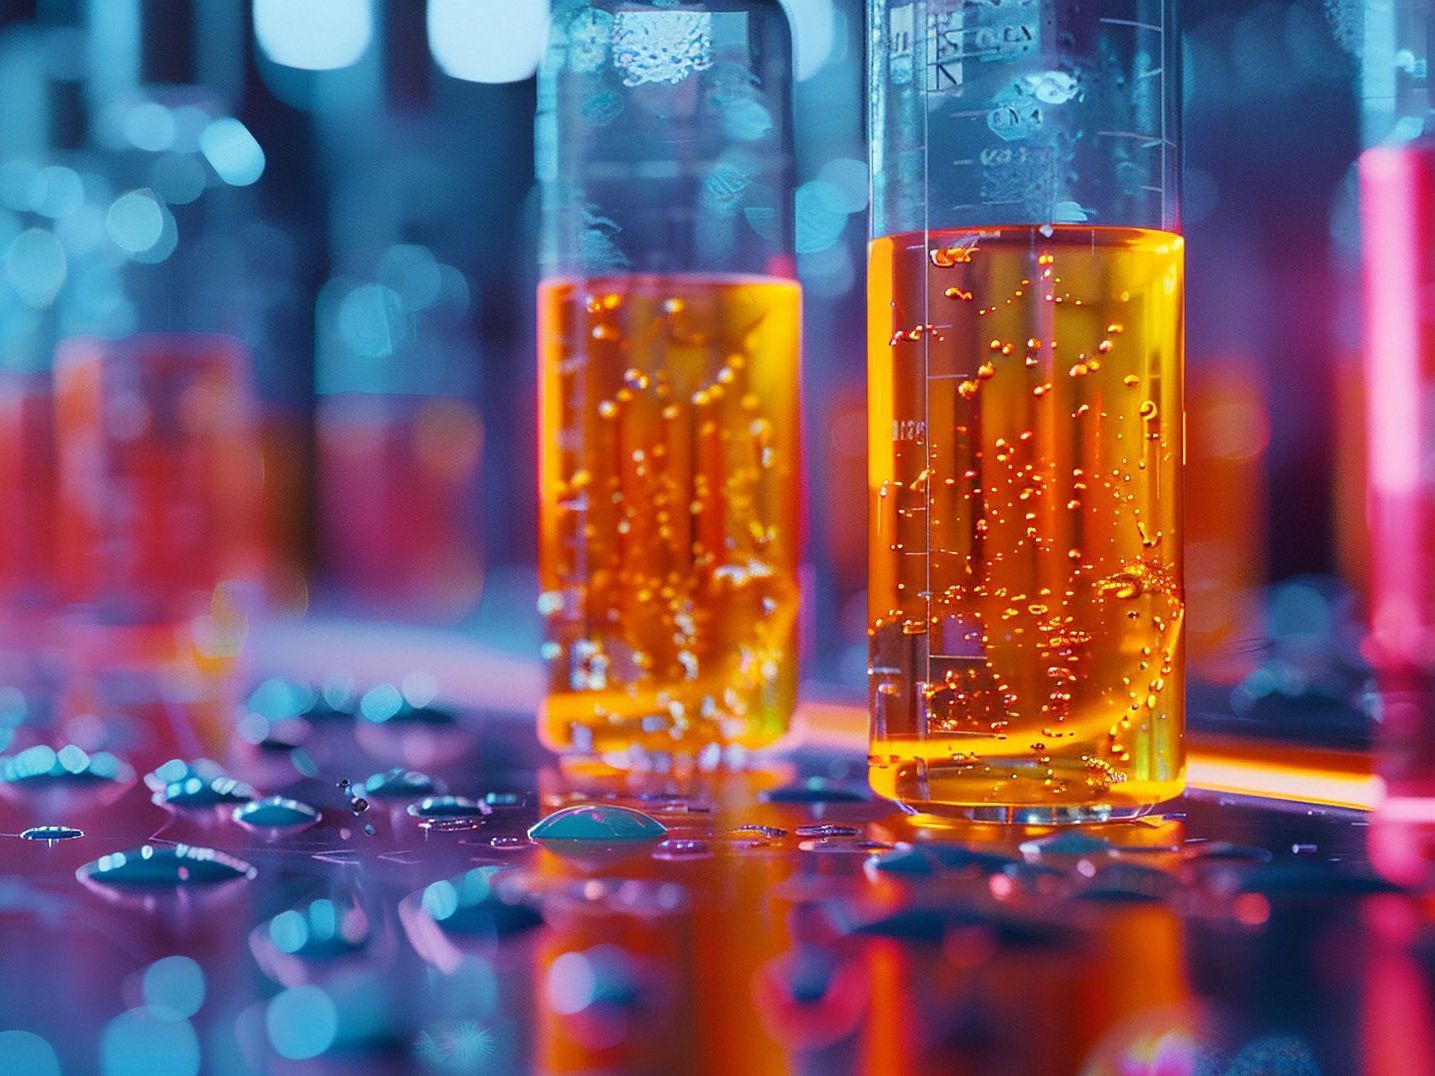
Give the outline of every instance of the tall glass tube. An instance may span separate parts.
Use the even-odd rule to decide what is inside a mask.
[[[543,199],[542,279],[538,296],[541,417],[541,576],[550,681],[540,734],[555,750],[621,767],[708,766],[738,751],[770,744],[786,730],[795,699],[800,501],[798,398],[800,291],[793,277],[790,35],[777,0],[722,0],[676,4],[662,0],[559,0],[539,81],[537,164]]]
[[[1367,508],[1371,557],[1369,571],[1370,633],[1366,651],[1375,668],[1381,705],[1377,739],[1377,768],[1385,793],[1370,830],[1372,858],[1384,873],[1401,881],[1424,884],[1435,878],[1435,640],[1431,458],[1435,448],[1435,416],[1428,404],[1435,385],[1435,340],[1429,320],[1429,296],[1435,285],[1435,140],[1428,68],[1430,34],[1435,27],[1425,0],[1390,0],[1366,5],[1362,70],[1365,150],[1359,162],[1363,288],[1363,342],[1366,401]]]
[[[1177,230],[1179,52],[1170,0],[1099,0],[1095,3],[869,0],[869,43],[873,212],[869,268],[870,783],[910,809],[1022,821],[1070,821],[1138,813],[1179,792],[1184,781],[1181,541],[1183,242]]]

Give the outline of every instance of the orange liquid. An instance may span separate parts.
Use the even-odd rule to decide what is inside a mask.
[[[800,506],[798,383],[800,292],[796,283],[781,279],[695,276],[612,277],[544,282],[539,291],[541,406],[541,609],[546,618],[549,692],[539,729],[546,744],[560,750],[630,765],[652,756],[693,757],[714,747],[761,747],[786,731],[795,702]]]
[[[1134,812],[1180,792],[1184,773],[1180,481],[1182,450],[1182,239],[1166,232],[1067,226],[1052,229],[1012,228],[908,234],[874,240],[869,254],[871,783],[878,792],[922,809],[1058,820]]]

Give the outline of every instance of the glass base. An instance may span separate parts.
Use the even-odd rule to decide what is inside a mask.
[[[1026,827],[1041,827],[1106,823],[1141,818],[1155,810],[1159,804],[1020,805],[912,803],[898,802],[898,807],[921,824],[926,824],[935,828],[953,820]]]

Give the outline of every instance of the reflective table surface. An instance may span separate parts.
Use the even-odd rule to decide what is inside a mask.
[[[242,736],[210,744],[225,769],[171,757],[163,736],[129,756],[11,745],[0,778],[0,1071],[81,1073],[638,1072],[1260,1073],[1421,1072],[1435,1065],[1429,974],[1435,943],[1419,900],[1375,879],[1364,862],[1365,815],[1352,810],[1195,791],[1153,819],[1059,831],[925,823],[868,794],[860,755],[811,748],[761,762],[747,772],[683,777],[566,773],[535,743],[530,713],[452,714],[397,704],[365,718],[319,706],[305,720],[241,725]],[[528,829],[567,808],[541,837]]]

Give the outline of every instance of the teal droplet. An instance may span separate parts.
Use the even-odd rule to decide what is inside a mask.
[[[281,796],[274,796],[238,806],[233,813],[234,821],[249,828],[278,830],[283,829],[294,829],[315,824],[322,817],[315,808],[301,802]]]
[[[247,802],[254,799],[257,794],[252,787],[227,775],[217,763],[208,759],[186,760],[172,759],[145,776],[145,782],[154,792],[152,799],[157,805],[181,808],[203,808]]]
[[[364,916],[342,909],[329,899],[318,899],[304,907],[284,911],[270,920],[264,928],[270,940],[279,951],[311,960],[322,961],[333,960],[362,951],[368,942],[369,928]]]
[[[662,838],[668,830],[657,819],[634,809],[612,804],[580,804],[557,811],[541,820],[529,830],[529,836],[533,839],[603,841],[647,840]]]
[[[988,873],[1002,870],[1018,861],[999,853],[983,852],[952,845],[933,844],[913,846],[875,857],[870,863],[876,870],[909,875],[929,875],[944,870],[961,870],[971,868]]]
[[[1109,854],[1113,847],[1112,843],[1105,839],[1073,831],[1066,831],[1023,842],[1019,847],[1022,854],[1029,857],[1045,856],[1085,856]]]
[[[486,866],[473,869],[455,877],[430,884],[423,892],[421,902],[426,913],[448,934],[504,936],[522,932],[542,924],[544,920],[538,911],[529,905],[507,900],[494,889],[492,882],[495,875],[506,868]]]
[[[24,830],[20,835],[22,839],[37,841],[54,842],[84,837],[83,831],[77,828],[61,825],[43,825]]]
[[[251,865],[237,858],[216,850],[179,844],[171,846],[144,845],[136,849],[108,854],[79,868],[76,873],[81,881],[112,887],[143,889],[167,889],[211,885],[243,879],[252,879],[257,873]]]
[[[0,782],[25,790],[39,790],[61,787],[78,788],[129,782],[135,773],[126,762],[107,752],[88,753],[72,743],[57,751],[47,746],[37,745],[10,756],[0,757]]]
[[[419,771],[399,769],[393,769],[374,774],[367,778],[363,785],[364,793],[372,799],[396,799],[413,798],[432,795],[436,790],[436,784],[433,778]]]
[[[407,807],[407,814],[419,819],[466,818],[480,817],[488,813],[485,806],[469,798],[457,796],[431,796]]]

